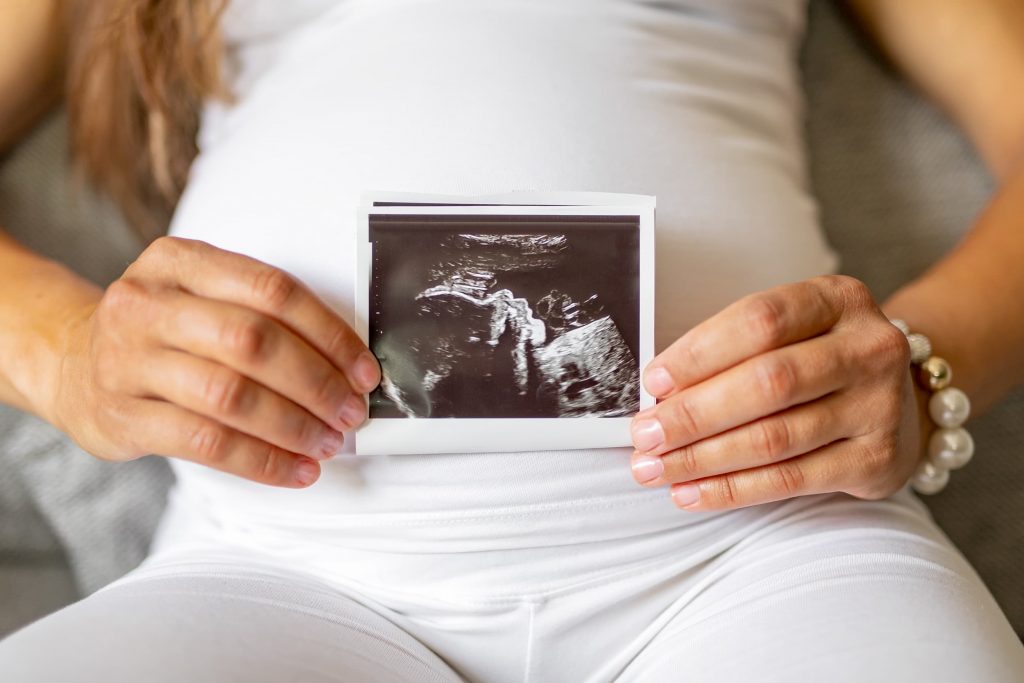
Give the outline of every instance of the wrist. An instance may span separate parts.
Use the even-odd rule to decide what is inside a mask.
[[[951,304],[958,295],[952,291],[946,291],[947,282],[926,277],[908,285],[894,293],[881,307],[884,314],[891,320],[903,320],[911,331],[929,338],[935,344],[935,351],[957,368],[958,385],[974,397],[974,378],[976,374],[971,366],[972,355],[961,347],[964,326],[976,324],[976,320],[958,318],[954,311],[959,311],[963,306]],[[914,383],[916,389],[921,389],[915,372]]]
[[[15,280],[18,284],[18,300],[6,302],[13,305],[1,306],[7,326],[0,365],[8,383],[19,399],[19,406],[63,429],[58,416],[58,400],[64,388],[65,361],[84,338],[80,332],[102,295],[102,290],[56,263],[44,262],[16,274]]]
[[[963,425],[970,418],[971,407],[969,398],[964,392],[952,385],[953,371],[948,361],[932,354],[932,343],[926,336],[912,331],[903,319],[889,319],[905,335],[910,348],[911,385],[914,389],[917,409],[915,416],[920,427],[921,442],[924,446],[924,458],[918,456],[916,468],[910,479],[911,486],[920,494],[933,494],[942,490],[949,481],[949,471],[965,466],[974,454],[974,441]]]
[[[46,370],[46,381],[40,383],[40,403],[37,408],[37,414],[64,432],[70,432],[66,419],[66,414],[62,407],[69,404],[69,396],[72,392],[75,376],[82,366],[73,361],[85,353],[88,342],[88,326],[99,300],[98,296],[96,299],[83,302],[77,302],[64,311],[54,329],[54,341],[41,360]]]

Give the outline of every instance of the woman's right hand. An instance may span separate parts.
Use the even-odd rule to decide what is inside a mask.
[[[348,324],[295,278],[264,263],[196,241],[166,237],[155,241],[93,307],[81,312],[69,331],[52,413],[57,424],[89,452],[102,459],[120,461],[155,454],[182,458],[265,484],[289,487],[306,487],[319,477],[319,461],[334,455],[342,447],[342,431],[357,427],[365,418],[365,395],[380,382],[380,366]]]

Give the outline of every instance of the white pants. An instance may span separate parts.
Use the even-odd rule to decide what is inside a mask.
[[[181,508],[172,512],[157,553],[124,579],[6,639],[0,646],[0,681],[490,681],[823,681],[914,680],[972,682],[1024,680],[1024,649],[981,580],[906,488],[888,500],[865,503],[840,494],[809,497],[761,508],[736,528],[716,524],[699,543],[693,528],[671,530],[622,539],[496,551],[433,553],[322,547],[320,563],[237,538]]]

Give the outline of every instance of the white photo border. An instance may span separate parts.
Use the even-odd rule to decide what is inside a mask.
[[[370,215],[586,215],[633,216],[639,218],[639,282],[640,312],[639,369],[641,373],[654,356],[654,241],[655,205],[653,197],[637,195],[618,195],[602,193],[521,193],[521,199],[530,204],[470,204],[486,200],[480,196],[456,197],[393,193],[375,193],[369,196],[376,202],[403,202],[402,206],[371,206],[367,201],[358,209],[356,302],[355,313],[356,332],[365,343],[369,343],[369,299],[372,263],[372,244],[369,238]],[[555,418],[369,418],[355,433],[356,455],[384,455],[567,450],[630,446],[630,417]],[[595,199],[618,200],[596,205],[564,203],[582,195]],[[640,381],[640,410],[655,405],[655,399],[645,389]],[[495,195],[506,202],[511,195]],[[412,201],[434,204],[403,204]],[[465,202],[450,206],[449,202]]]

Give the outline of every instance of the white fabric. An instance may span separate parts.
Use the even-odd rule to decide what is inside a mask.
[[[674,508],[666,490],[641,489],[629,474],[629,450],[339,457],[310,491],[271,489],[177,462],[178,483],[151,560],[124,580],[5,641],[0,650],[3,680],[336,680],[603,681],[862,680],[1011,681],[1024,675],[1022,648],[985,587],[907,489],[885,502],[856,501],[842,494],[808,497],[725,513],[689,513]],[[835,269],[835,259],[821,237],[806,180],[795,51],[802,29],[804,0],[363,0],[291,2],[235,0],[226,19],[237,102],[206,109],[199,157],[172,231],[266,260],[298,275],[349,318],[352,312],[354,218],[359,193],[370,189],[476,194],[521,189],[631,192],[658,196],[656,337],[659,348],[742,294]],[[74,644],[52,658],[55,643]]]
[[[801,136],[801,95],[794,57],[804,22],[804,0],[698,0],[667,2],[608,0],[315,0],[296,3],[236,0],[225,17],[237,103],[208,107],[201,132],[201,153],[171,231],[265,260],[298,275],[351,321],[353,305],[355,222],[359,193],[375,189],[470,194],[522,190],[593,190],[657,195],[656,346],[662,349],[688,328],[746,293],[833,270],[836,263],[819,230],[815,205],[808,192]],[[310,491],[271,490],[198,466],[175,462],[179,481],[230,522],[295,528],[359,536],[366,544],[380,543],[382,515],[393,538],[454,550],[515,545],[532,534],[510,510],[559,535],[552,543],[622,536],[685,523],[663,492],[641,491],[627,474],[628,450],[339,459]]]
[[[177,498],[166,535],[179,537],[128,577],[0,643],[0,677],[9,682],[145,680],[159,682],[400,681],[467,681],[485,683],[688,681],[699,683],[822,681],[1017,682],[1024,673],[1024,650],[977,575],[932,522],[924,506],[905,489],[889,500],[863,503],[841,494],[810,497],[765,509],[757,520],[733,523],[697,543],[686,526],[626,540],[547,546],[540,537],[537,547],[475,553],[414,552],[400,546],[374,552],[347,547],[344,540],[271,539],[224,531],[189,500]]]

